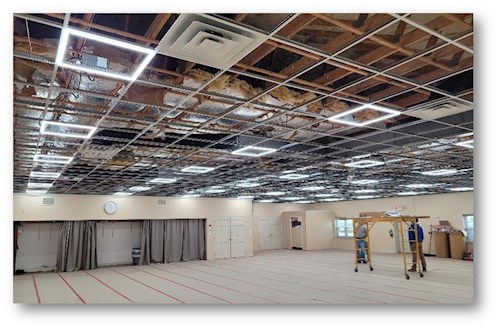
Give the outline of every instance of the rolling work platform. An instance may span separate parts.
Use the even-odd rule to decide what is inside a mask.
[[[394,224],[399,230],[401,241],[403,260],[404,274],[406,279],[410,279],[408,272],[408,265],[406,258],[406,243],[410,243],[408,236],[408,231],[405,227],[405,224],[409,226],[413,224],[414,238],[418,237],[416,222],[417,219],[431,218],[428,216],[403,216],[395,217],[388,216],[384,217],[368,217],[352,218],[353,222],[353,233],[355,233],[361,224],[365,223],[367,227],[366,240],[366,252],[368,266],[371,272],[373,271],[371,250],[370,243],[370,230],[376,223],[383,222],[389,222]],[[416,251],[410,251],[412,254],[416,252],[417,266],[417,272],[421,278],[425,275],[422,272],[422,266],[419,253],[419,244],[418,239],[415,239]],[[354,249],[354,262],[355,266],[354,271],[358,272],[357,248],[356,241],[356,234],[353,235]],[[409,264],[413,264],[411,260]]]

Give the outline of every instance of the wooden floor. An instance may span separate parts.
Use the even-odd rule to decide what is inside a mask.
[[[206,261],[184,262],[143,266],[123,266],[99,268],[94,270],[60,273],[33,273],[14,276],[14,303],[41,304],[128,304],[132,303],[181,304],[468,304],[473,303],[474,291],[474,262],[446,258],[426,257],[428,270],[422,278],[416,273],[410,273],[410,280],[405,279],[402,254],[373,254],[373,271],[369,270],[368,265],[360,264],[359,271],[354,273],[353,252],[333,250],[312,251],[288,250],[258,251],[251,257]]]

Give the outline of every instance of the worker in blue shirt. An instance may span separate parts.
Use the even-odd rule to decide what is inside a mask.
[[[408,238],[410,243],[410,247],[412,252],[412,268],[407,271],[416,272],[417,254],[417,246],[416,248],[417,243],[415,237],[414,224],[412,223],[409,227],[408,234]],[[418,219],[414,222],[416,223],[418,243],[418,252],[419,256],[422,266],[424,272],[427,271],[426,267],[426,263],[422,247],[422,243],[424,238],[423,228],[418,224]]]
[[[366,250],[366,242],[365,240],[367,236],[367,230],[368,230],[367,226],[366,221],[361,221],[356,229],[355,233],[356,241],[356,246],[357,262],[360,263],[367,263]]]

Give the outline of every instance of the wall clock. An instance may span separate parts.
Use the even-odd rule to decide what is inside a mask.
[[[109,201],[104,204],[104,211],[108,214],[113,214],[117,211],[117,207],[118,208],[116,203],[112,201]]]

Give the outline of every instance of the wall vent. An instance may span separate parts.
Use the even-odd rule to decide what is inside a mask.
[[[173,25],[161,40],[157,48],[158,53],[209,66],[225,70],[230,68],[263,42],[267,36],[263,34],[248,31],[228,24],[214,18],[193,14],[184,13],[180,15]]]
[[[158,199],[157,202],[157,206],[167,206],[167,199]]]
[[[432,120],[445,117],[464,112],[472,110],[472,105],[458,100],[439,100],[420,105],[414,108],[404,112],[405,115],[409,115],[415,117],[427,120]]]
[[[55,197],[42,197],[42,205],[54,205],[55,203]]]

